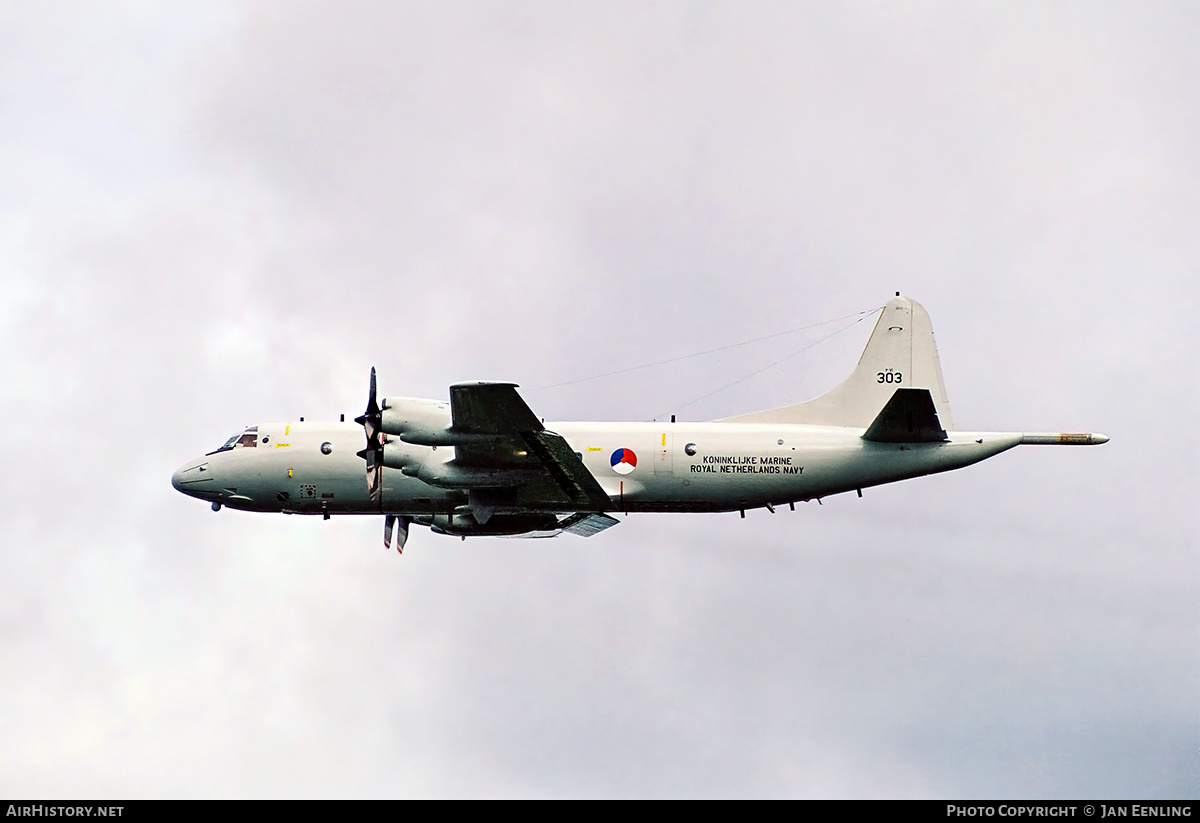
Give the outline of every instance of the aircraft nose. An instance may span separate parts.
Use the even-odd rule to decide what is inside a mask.
[[[206,460],[193,460],[178,468],[173,474],[171,479],[172,485],[176,490],[191,496],[195,496],[213,487],[213,475]]]

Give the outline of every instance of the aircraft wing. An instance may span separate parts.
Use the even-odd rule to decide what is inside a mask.
[[[548,430],[517,393],[515,383],[471,382],[450,386],[451,428],[454,434],[455,465],[468,474],[487,476],[480,488],[516,490],[507,495],[493,491],[488,494],[514,497],[509,501],[496,500],[498,504],[521,508],[602,512],[612,507],[609,498],[564,438]]]

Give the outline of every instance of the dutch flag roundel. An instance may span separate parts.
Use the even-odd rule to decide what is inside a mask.
[[[637,458],[633,450],[626,448],[619,448],[612,453],[610,460],[610,465],[615,472],[622,475],[628,474],[636,468],[637,462]]]

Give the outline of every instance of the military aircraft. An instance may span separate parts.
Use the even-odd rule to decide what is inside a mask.
[[[805,403],[706,422],[542,423],[509,382],[467,382],[450,385],[448,401],[391,396],[377,401],[375,372],[372,368],[367,409],[355,422],[287,422],[247,427],[214,451],[181,466],[171,478],[175,489],[220,507],[290,514],[383,514],[385,547],[403,550],[413,523],[446,535],[547,537],[566,532],[589,537],[620,522],[614,515],[635,512],[728,512],[793,504],[901,480],[961,468],[1020,445],[1093,445],[1108,442],[1106,435],[1090,433],[963,432],[954,429],[929,315],[919,303],[896,294],[884,307],[857,366],[848,379],[828,393]]]

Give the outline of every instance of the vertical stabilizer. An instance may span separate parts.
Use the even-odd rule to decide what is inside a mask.
[[[753,423],[782,423],[858,427],[868,427],[899,388],[929,389],[938,417],[945,430],[954,430],[931,322],[927,311],[916,301],[898,295],[886,303],[855,370],[848,379],[828,393],[805,403],[727,418],[720,422]]]

